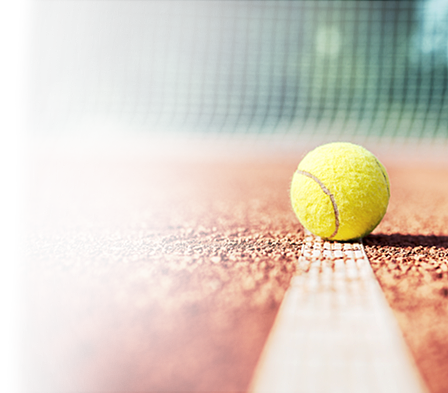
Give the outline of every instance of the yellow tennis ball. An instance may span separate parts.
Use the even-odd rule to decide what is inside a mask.
[[[323,145],[309,152],[300,163],[293,177],[290,191],[290,195],[293,209],[302,225],[312,233],[325,239],[345,241],[363,237],[369,234],[379,224],[386,212],[390,195],[390,185],[387,173],[384,167],[373,154],[361,146],[350,143],[338,142]]]

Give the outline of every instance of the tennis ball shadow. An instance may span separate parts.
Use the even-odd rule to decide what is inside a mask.
[[[403,247],[435,247],[444,249],[448,249],[448,236],[426,235],[407,235],[395,233],[396,234],[376,234],[367,236],[363,240],[364,244],[368,246],[380,246]]]

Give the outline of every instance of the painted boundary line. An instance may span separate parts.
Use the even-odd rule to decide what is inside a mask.
[[[428,392],[407,349],[404,339],[373,272],[361,242],[348,243],[328,242],[307,233],[298,264],[298,270],[292,280],[260,359],[251,384],[250,391],[256,393],[421,393]]]

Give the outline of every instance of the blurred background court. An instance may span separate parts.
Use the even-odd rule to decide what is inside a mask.
[[[98,121],[144,132],[189,132],[213,134],[292,135],[296,138],[318,133],[334,138],[373,137],[398,138],[428,138],[445,141],[448,111],[446,97],[447,73],[447,2],[440,1],[224,1],[110,2],[44,2],[34,4],[32,41],[33,129],[58,134],[86,122]]]
[[[433,393],[448,391],[448,207],[448,0],[388,1],[48,1],[31,3],[28,66],[29,95],[26,140],[26,162],[25,309],[23,327],[23,391],[245,392],[293,271],[303,239],[303,230],[289,207],[288,188],[293,173],[304,152],[320,143],[341,140],[359,143],[372,150],[386,166],[391,178],[391,206],[382,224],[365,241],[366,251],[424,379]]]

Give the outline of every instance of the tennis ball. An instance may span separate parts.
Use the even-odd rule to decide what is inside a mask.
[[[302,225],[312,233],[325,239],[345,241],[363,237],[372,232],[382,219],[386,211],[390,195],[390,184],[386,170],[374,155],[361,146],[350,143],[336,142],[320,146],[308,153],[302,160],[293,176],[290,194],[293,209]]]

